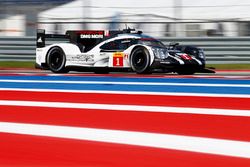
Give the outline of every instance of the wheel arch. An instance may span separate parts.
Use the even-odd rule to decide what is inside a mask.
[[[62,50],[64,53],[66,57],[66,60],[68,56],[71,55],[76,55],[81,53],[81,52],[78,46],[74,45],[75,44],[65,43],[60,43],[58,44],[54,44],[50,46],[47,50],[45,58],[47,64],[47,58],[49,53],[51,49],[57,47],[61,49],[62,49]],[[67,60],[65,65],[66,67],[67,65]]]
[[[142,45],[138,44],[139,45],[134,45],[131,49],[129,56],[129,62],[131,58],[131,56],[133,52],[136,48],[141,47],[145,48],[148,52],[150,56],[150,66],[151,66],[153,62],[155,57],[154,58],[154,54],[151,48],[152,47],[150,47],[146,45]]]
[[[152,60],[151,55],[148,48],[142,45],[138,45],[134,47],[131,51],[131,53],[129,57],[130,67],[131,65],[132,70],[139,74],[147,74],[151,72],[150,65],[151,67],[151,62]],[[140,50],[142,50],[142,53],[147,57],[149,57],[146,59],[150,59],[146,61],[148,62],[142,66],[141,67],[136,65],[136,67],[134,63],[133,63],[135,59],[134,60],[134,56],[138,55],[138,49],[140,53]]]

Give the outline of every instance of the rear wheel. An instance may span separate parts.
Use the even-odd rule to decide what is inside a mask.
[[[55,73],[65,73],[69,71],[65,68],[66,58],[64,51],[59,47],[54,47],[50,49],[47,56],[47,64],[50,70]]]
[[[143,74],[150,73],[150,57],[149,53],[146,48],[142,47],[138,47],[134,49],[131,54],[130,61],[131,66],[132,70],[139,74]]]

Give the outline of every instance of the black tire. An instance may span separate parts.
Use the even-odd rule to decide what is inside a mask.
[[[147,49],[143,47],[136,47],[132,52],[130,58],[130,63],[132,70],[136,72],[138,74],[146,74],[150,73],[150,57],[149,53]]]
[[[56,46],[56,47],[51,48],[48,53],[47,58],[47,64],[50,70],[55,73],[66,73],[69,71],[65,68],[66,58],[64,51],[61,48]]]

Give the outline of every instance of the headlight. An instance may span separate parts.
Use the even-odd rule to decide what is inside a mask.
[[[160,48],[152,48],[152,50],[155,56],[160,59],[164,59],[168,57],[168,53],[166,49]]]
[[[205,55],[203,50],[201,49],[200,48],[198,54],[199,58],[206,60],[205,59]]]

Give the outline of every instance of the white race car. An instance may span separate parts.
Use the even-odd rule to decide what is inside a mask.
[[[205,56],[203,50],[193,46],[186,46],[177,44],[173,44],[166,46],[158,40],[149,36],[145,35],[140,31],[136,31],[131,29],[127,29],[118,31],[97,31],[95,30],[67,31],[65,35],[45,34],[45,30],[38,29],[37,34],[36,63],[36,68],[49,69],[53,72],[58,73],[64,73],[72,70],[83,71],[93,71],[97,73],[107,73],[111,71],[133,71],[139,74],[155,72],[176,72],[179,74],[192,74],[196,72],[212,72],[205,69]],[[68,39],[68,42],[56,43],[46,46],[44,41],[48,38],[61,38]]]

